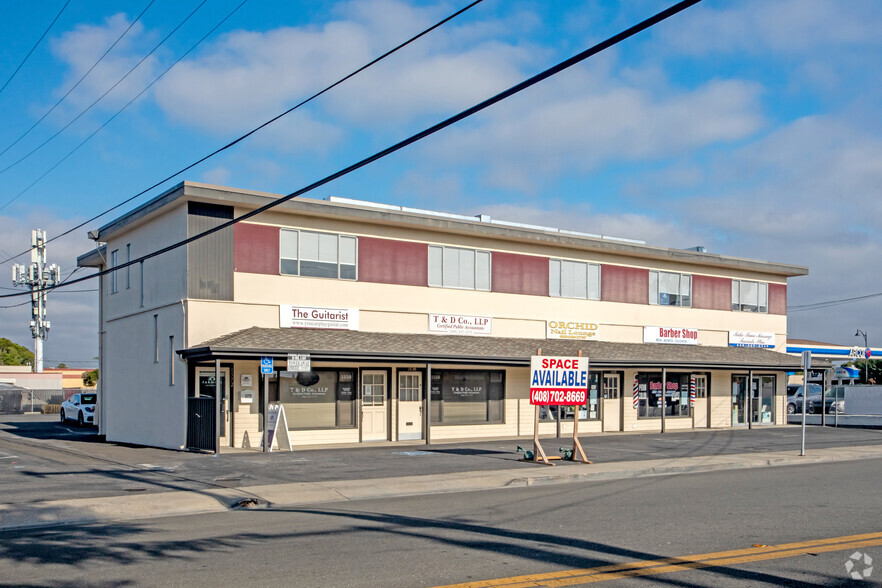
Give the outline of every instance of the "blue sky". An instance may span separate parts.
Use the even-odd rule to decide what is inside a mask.
[[[703,245],[715,253],[807,265],[811,275],[789,282],[790,306],[882,292],[879,189],[882,184],[882,83],[875,73],[882,58],[882,3],[872,0],[705,1],[661,25],[429,139],[316,191],[311,197],[334,195],[521,221],[632,238],[671,248]],[[241,0],[207,0],[193,16],[118,86],[56,138],[0,176],[0,256],[26,250],[31,228],[45,228],[51,237],[134,194],[280,112],[467,3],[378,0],[325,2],[250,0],[114,120],[20,197],[13,199],[111,117],[240,4]],[[534,2],[486,0],[447,25],[243,143],[141,198],[135,205],[182,179],[281,193],[291,192],[424,128],[630,26],[669,5],[659,1]],[[50,32],[0,95],[0,151],[6,149],[56,103],[146,7],[150,0],[71,0]],[[41,123],[0,157],[2,171],[64,127],[168,35],[201,1],[156,0],[99,65]],[[49,313],[53,326],[46,348],[46,364],[88,365],[96,355],[97,305],[94,291],[50,294]],[[855,345],[857,328],[870,332],[870,344],[882,344],[882,297],[789,315],[789,336]],[[0,84],[4,84],[64,4],[63,0],[0,5]],[[84,229],[49,245],[49,260],[72,272],[76,255],[90,248]],[[28,305],[0,310],[0,335],[30,346]]]

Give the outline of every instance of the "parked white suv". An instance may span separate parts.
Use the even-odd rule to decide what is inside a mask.
[[[75,420],[81,428],[87,424],[92,425],[96,424],[96,417],[97,397],[97,393],[78,393],[73,395],[62,403],[60,413],[60,418],[62,423],[68,420]]]

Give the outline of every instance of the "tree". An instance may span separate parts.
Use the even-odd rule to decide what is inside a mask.
[[[14,343],[6,338],[0,338],[0,365],[33,365],[34,359],[33,352],[29,351],[26,347]]]
[[[66,369],[67,367],[67,365],[65,363],[61,362],[56,365],[56,369]]]
[[[96,385],[99,378],[99,371],[97,368],[90,371],[84,372],[82,375],[82,379],[84,386],[88,387],[92,387]]]

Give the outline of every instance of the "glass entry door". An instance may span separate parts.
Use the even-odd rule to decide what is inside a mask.
[[[223,444],[229,429],[231,414],[229,403],[229,368],[222,368],[220,374],[220,401],[221,405],[220,414],[220,436]],[[218,388],[216,380],[216,373],[214,368],[198,368],[196,372],[197,384],[197,397],[206,397],[217,398],[216,393]]]
[[[761,376],[754,376],[750,384],[749,393],[747,388],[748,377],[743,375],[734,375],[732,379],[732,426],[747,424],[749,418],[751,424],[774,424],[774,406],[776,377],[771,375]],[[750,397],[748,402],[748,392]]]
[[[747,414],[747,383],[748,377],[736,375],[732,377],[732,426],[744,425],[748,422],[746,420]]]
[[[422,372],[398,372],[398,439],[403,440],[416,440],[422,438],[423,406],[422,408],[423,394]]]

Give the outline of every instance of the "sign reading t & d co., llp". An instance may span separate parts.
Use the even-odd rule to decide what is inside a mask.
[[[531,356],[530,405],[562,405],[569,406],[582,405],[586,403],[589,380],[588,375],[589,363],[588,358],[579,357]]]

